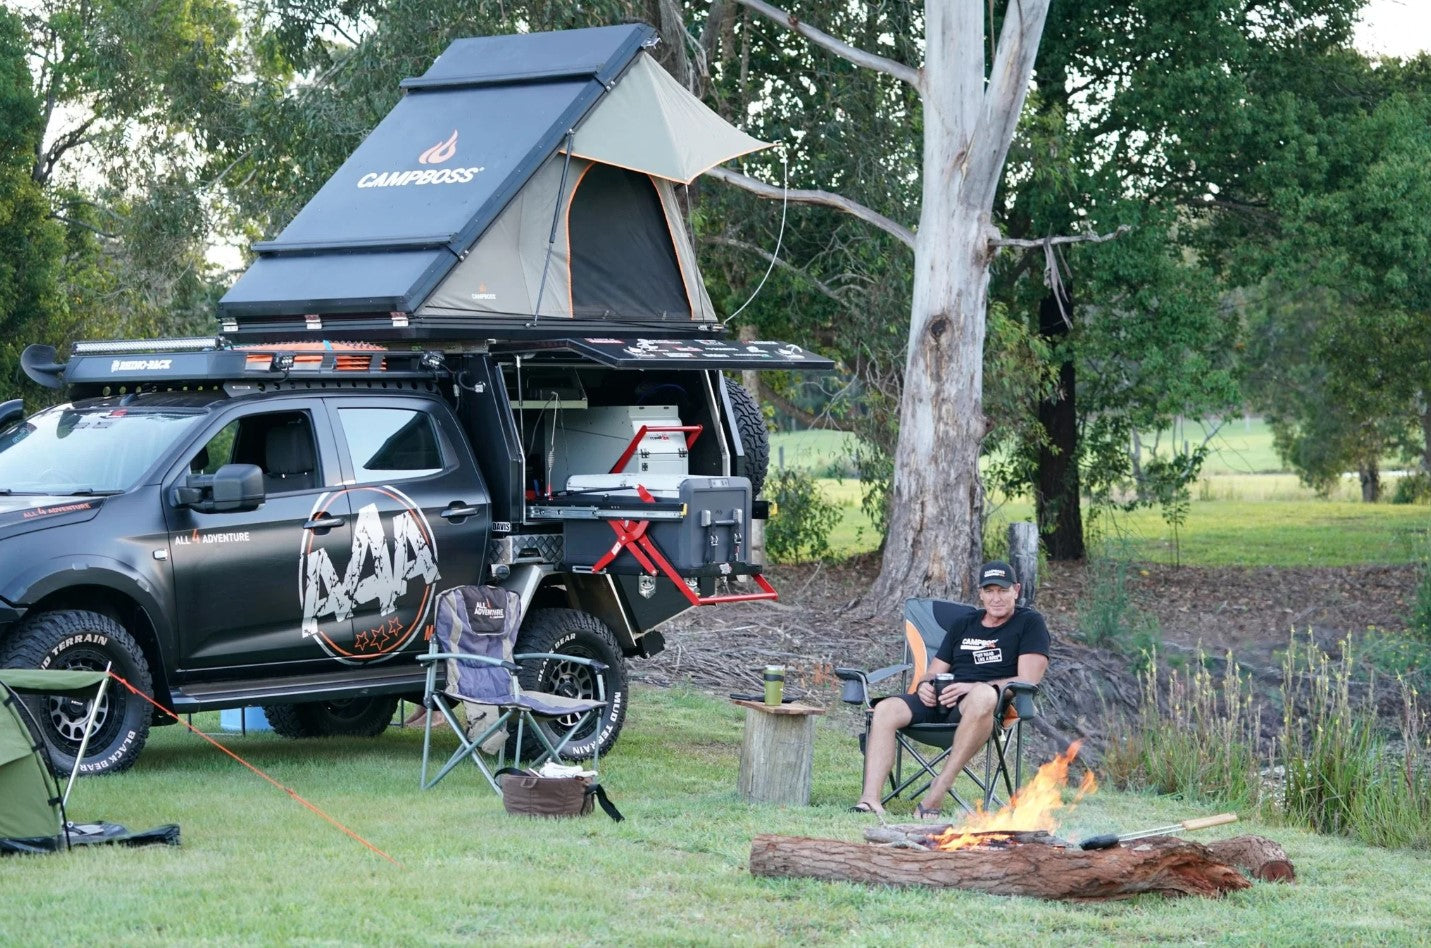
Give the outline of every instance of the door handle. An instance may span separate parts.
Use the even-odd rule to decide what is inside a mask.
[[[341,527],[344,523],[343,519],[336,517],[329,516],[316,518],[306,522],[304,525],[304,530],[311,530],[317,532],[325,532],[334,528]]]
[[[476,505],[470,505],[454,503],[441,512],[441,516],[450,521],[454,521],[477,515],[481,512],[482,508]]]

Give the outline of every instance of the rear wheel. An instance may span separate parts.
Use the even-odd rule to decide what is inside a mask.
[[[521,663],[519,681],[523,689],[545,691],[570,697],[596,699],[603,691],[608,705],[597,718],[585,722],[563,750],[563,756],[572,759],[589,759],[599,749],[603,755],[613,746],[624,723],[629,695],[629,687],[622,653],[614,635],[606,625],[594,616],[579,610],[551,608],[534,610],[529,614],[516,642],[515,652],[548,652],[595,660],[609,666],[601,673],[587,665],[555,659],[533,660]],[[573,728],[576,715],[542,725],[557,740]],[[530,738],[522,756],[529,757],[540,750],[540,745]]]
[[[107,667],[145,695],[152,695],[152,679],[141,649],[127,630],[111,617],[85,610],[67,610],[43,613],[26,619],[0,649],[0,666],[58,670],[71,669],[103,671]],[[79,771],[81,775],[116,773],[131,767],[147,740],[152,706],[118,681],[110,680],[94,714],[94,725]],[[52,764],[58,773],[68,774],[74,767],[93,702],[52,696],[26,698],[38,726]]]
[[[278,735],[290,738],[331,737],[342,736],[374,737],[382,733],[391,723],[397,704],[397,697],[371,697],[281,705],[265,705],[263,709],[270,724]]]

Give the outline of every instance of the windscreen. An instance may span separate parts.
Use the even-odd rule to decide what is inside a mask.
[[[83,407],[60,405],[35,415],[0,433],[0,493],[15,494],[27,493],[61,495],[121,493],[136,485],[145,472],[203,417],[203,412],[176,410],[138,410],[110,405]]]

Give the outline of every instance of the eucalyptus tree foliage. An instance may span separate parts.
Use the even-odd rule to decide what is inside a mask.
[[[1397,450],[1431,470],[1431,261],[1431,223],[1426,214],[1431,188],[1431,56],[1410,61],[1370,63],[1348,56],[1307,107],[1306,134],[1278,167],[1291,183],[1272,195],[1265,240],[1240,248],[1240,263],[1249,268],[1263,266],[1276,273],[1245,306],[1250,332],[1246,386],[1256,405],[1268,413],[1282,454],[1308,484],[1327,489],[1346,471],[1358,471],[1367,501],[1380,497],[1379,461]]]
[[[32,170],[42,131],[41,103],[35,95],[27,65],[28,44],[19,18],[0,8],[0,401],[14,397],[19,391],[18,357],[27,340],[37,339],[58,311],[59,267],[64,248],[62,230],[51,217],[49,205],[39,184],[33,179]]]
[[[1040,408],[1041,428],[999,432],[1013,459],[1003,471],[1007,489],[1034,488],[1050,554],[1081,556],[1080,495],[1107,503],[1131,486],[1135,496],[1151,497],[1127,448],[1132,432],[1166,427],[1175,416],[1217,414],[1237,403],[1238,322],[1220,297],[1227,286],[1259,281],[1269,262],[1251,263],[1243,244],[1266,239],[1275,195],[1292,181],[1280,166],[1290,144],[1306,140],[1307,100],[1329,67],[1350,53],[1351,27],[1363,0],[1144,0],[1116,5],[1087,0],[1061,0],[1050,10],[1025,132],[1015,145],[999,213],[1008,234],[1032,238],[1090,228],[1101,232],[1126,224],[1132,230],[1117,241],[1074,246],[1057,262],[1071,295],[1065,318],[1053,307],[1043,254],[1005,255],[1000,262],[993,294],[1045,335],[1063,366],[1059,386]],[[1196,443],[1155,459],[1161,469],[1196,477]]]
[[[43,336],[58,343],[82,335],[184,331],[208,327],[215,285],[204,256],[215,195],[197,175],[226,87],[233,75],[239,21],[227,0],[36,0],[17,9],[40,129],[30,156],[30,177],[45,194],[50,216],[65,229],[58,290]]]

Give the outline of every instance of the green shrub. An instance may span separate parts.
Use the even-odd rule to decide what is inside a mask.
[[[1142,697],[1140,718],[1113,739],[1104,762],[1105,774],[1118,786],[1229,804],[1238,807],[1258,807],[1262,798],[1261,764],[1257,749],[1262,717],[1230,654],[1219,677],[1209,670],[1206,658],[1200,651],[1196,662],[1160,677],[1155,655],[1150,656],[1140,677]]]
[[[815,479],[805,472],[786,468],[775,474],[766,484],[764,492],[777,506],[777,514],[767,523],[765,535],[766,552],[772,561],[797,563],[803,560],[818,560],[827,557],[830,551],[828,540],[830,532],[840,519],[839,508],[823,496]]]
[[[1139,609],[1133,601],[1128,585],[1129,564],[1124,560],[1112,558],[1090,558],[1088,565],[1088,593],[1079,599],[1077,608],[1078,622],[1077,634],[1082,640],[1095,647],[1112,648],[1131,654],[1141,654],[1155,649],[1161,642],[1161,628],[1155,616]]]
[[[1407,504],[1424,503],[1431,500],[1431,475],[1424,471],[1418,471],[1397,479],[1391,502],[1395,504]]]

